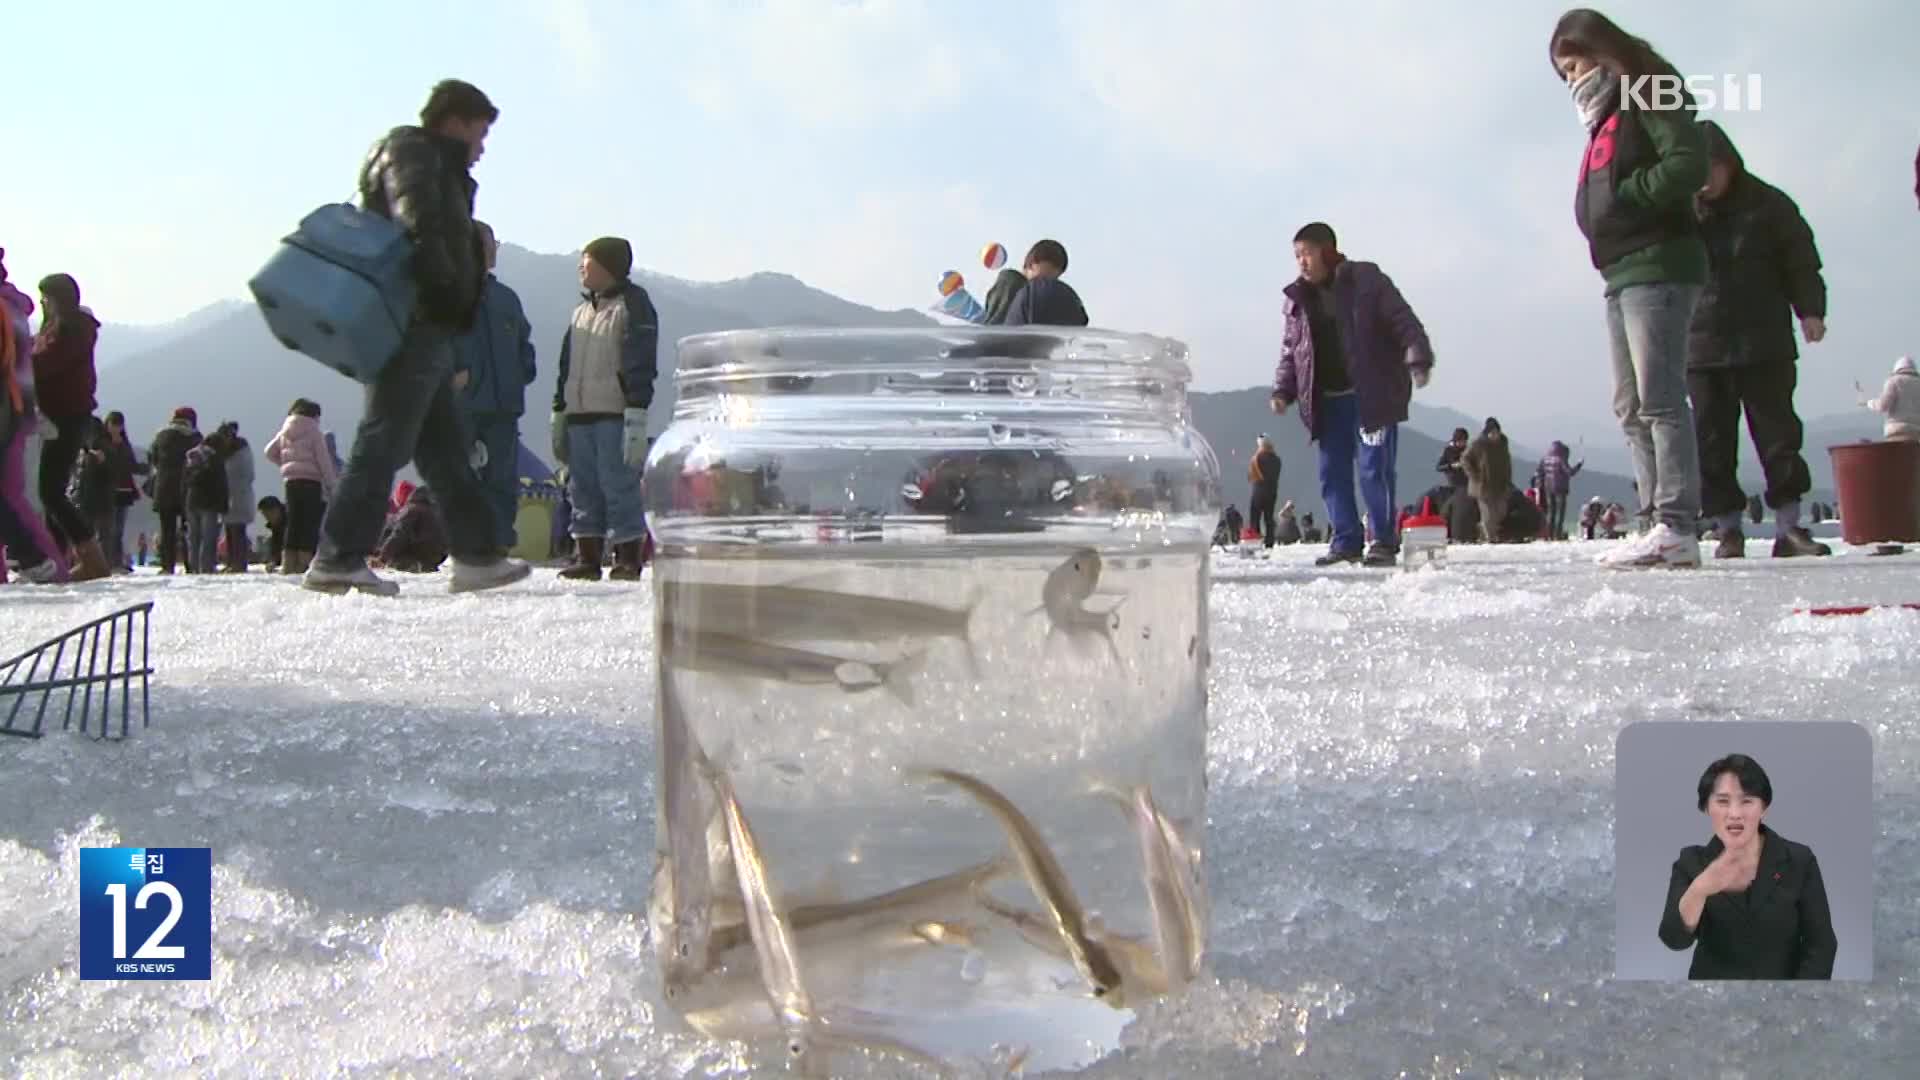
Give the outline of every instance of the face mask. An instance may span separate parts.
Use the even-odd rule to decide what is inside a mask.
[[[1570,84],[1569,88],[1577,113],[1586,127],[1590,128],[1605,115],[1619,88],[1618,77],[1603,67],[1595,66],[1584,75]]]

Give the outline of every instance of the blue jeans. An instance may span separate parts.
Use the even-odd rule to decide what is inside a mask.
[[[188,512],[188,555],[187,564],[189,572],[204,574],[217,572],[218,545],[223,532],[222,515],[216,511],[195,511]]]
[[[485,446],[488,460],[480,472],[480,479],[494,517],[496,545],[504,549],[515,547],[518,541],[515,525],[519,508],[519,478],[518,473],[519,417],[502,413],[472,414],[473,438]]]
[[[1687,337],[1694,307],[1702,288],[1693,285],[1651,284],[1630,286],[1607,298],[1607,314],[1614,383],[1614,413],[1620,422],[1633,458],[1641,507],[1682,535],[1693,535],[1700,510],[1700,481],[1694,420],[1686,378]]]
[[[566,422],[569,469],[569,495],[573,505],[571,535],[576,539],[605,539],[610,545],[639,541],[647,535],[641,489],[641,469],[624,463],[624,422],[619,418],[578,423]]]
[[[335,492],[327,505],[316,563],[343,570],[359,564],[376,549],[385,523],[388,500],[398,468],[410,458],[438,502],[448,527],[451,555],[460,562],[492,562],[496,546],[493,513],[471,463],[468,428],[451,384],[454,356],[446,330],[415,319],[397,355],[365,393],[365,410]]]
[[[1321,492],[1329,517],[1332,552],[1357,553],[1364,551],[1365,536],[1355,492],[1355,465],[1359,470],[1360,491],[1378,544],[1398,548],[1398,515],[1396,497],[1397,425],[1388,425],[1382,444],[1372,447],[1361,442],[1357,395],[1345,394],[1323,397],[1318,406],[1318,449]]]

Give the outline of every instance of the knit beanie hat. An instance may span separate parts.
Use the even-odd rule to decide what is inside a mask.
[[[1902,356],[1896,362],[1893,369],[1894,374],[1917,375],[1915,360],[1910,356]]]
[[[193,408],[182,406],[173,411],[172,418],[175,421],[185,420],[190,426],[197,425],[197,413]]]
[[[618,280],[626,280],[630,275],[633,259],[632,248],[627,240],[616,237],[601,237],[585,245],[584,253]]]

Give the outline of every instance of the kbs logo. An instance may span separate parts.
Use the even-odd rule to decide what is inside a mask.
[[[1762,81],[1759,75],[1728,75],[1717,76],[1701,75],[1681,77],[1673,75],[1640,76],[1622,80],[1622,108],[1646,111],[1671,111],[1686,107],[1689,95],[1697,111],[1760,111],[1762,104]]]
[[[82,848],[80,864],[80,977],[85,980],[205,980],[210,978],[211,849],[203,848]]]

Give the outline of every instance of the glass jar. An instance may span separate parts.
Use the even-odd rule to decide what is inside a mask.
[[[666,1002],[697,1030],[802,1057],[868,1051],[953,1063],[995,1061],[1036,1071],[1084,1064],[1115,1048],[1133,1007],[1185,985],[1202,967],[1208,922],[1204,864],[1209,549],[1219,510],[1219,464],[1189,420],[1186,347],[1169,339],[1080,330],[926,328],[922,330],[775,330],[704,335],[680,341],[674,418],[647,460],[646,501],[655,548],[657,858],[649,917]]]

